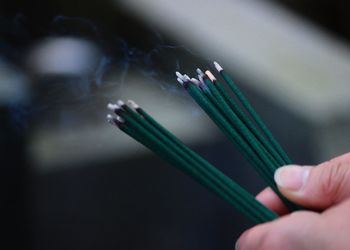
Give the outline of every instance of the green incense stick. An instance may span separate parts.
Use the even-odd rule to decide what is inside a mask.
[[[256,223],[266,222],[272,220],[277,217],[277,215],[257,201],[248,193],[238,185],[231,180],[231,189],[229,190],[224,186],[222,182],[217,182],[218,179],[209,175],[202,169],[193,167],[193,162],[186,161],[185,158],[179,157],[171,147],[169,147],[170,145],[160,141],[153,135],[136,123],[135,124],[131,117],[128,121],[118,125],[122,130],[149,148],[156,153],[194,178],[202,184],[233,205]],[[255,207],[255,211],[251,209]],[[127,119],[127,116],[123,117]]]
[[[209,172],[211,172],[232,188],[232,180],[225,175],[221,172],[219,171],[213,166],[185,145],[175,136],[170,132],[162,126],[155,120],[146,112],[142,109],[133,101],[129,100],[128,103],[146,120],[158,131],[160,131],[160,132],[171,140],[183,150],[205,167]]]
[[[292,163],[290,159],[285,152],[281,146],[274,137],[263,121],[250,104],[246,97],[243,94],[226,71],[216,62],[214,62],[214,64],[216,68],[219,72],[232,91],[237,97],[240,101],[244,107],[249,113],[257,124],[269,139],[277,151],[284,160],[286,165],[287,164],[291,164]]]
[[[139,124],[145,128],[149,132],[154,135],[160,140],[167,144],[169,148],[171,148],[181,157],[187,160],[192,166],[196,167],[202,171],[207,175],[211,177],[215,180],[221,180],[222,184],[226,185],[226,187],[235,189],[236,188],[231,186],[234,184],[231,179],[226,176],[221,172],[207,162],[203,159],[200,159],[200,155],[197,155],[182,143],[174,143],[172,139],[174,136],[169,137],[162,133],[162,129],[158,129],[153,126],[132,110],[126,105],[122,105],[122,108],[126,110],[126,114],[121,113],[117,112],[119,114],[125,119],[129,122],[135,125],[135,121],[138,125]],[[248,210],[254,208],[252,207],[247,207]],[[202,164],[201,166],[197,164]]]
[[[177,72],[178,80],[202,109],[203,109],[229,140],[235,144],[245,158],[263,179],[283,201],[290,211],[298,210],[300,207],[292,203],[282,196],[277,187],[273,177],[275,170],[280,166],[291,163],[290,159],[264,123],[231,78],[217,62],[213,63],[228,86],[235,96],[235,99],[227,92],[221,82],[217,80],[210,71],[206,71],[206,75],[198,69],[200,80],[190,78]],[[230,178],[188,147],[174,135],[134,102],[127,101],[132,108],[119,100],[117,105],[109,103],[108,107],[114,111],[117,116],[108,115],[108,121],[117,126],[124,132],[148,148],[168,162],[184,172],[236,208],[255,223],[262,223],[276,219],[278,215],[259,202],[250,194]]]
[[[209,89],[215,98],[214,101],[222,112],[235,127],[240,134],[245,138],[248,143],[265,164],[269,168],[273,171],[279,166],[276,160],[270,156],[270,155],[261,144],[238,117],[230,108],[223,97],[217,89],[215,85],[207,78],[204,78],[204,80]]]
[[[264,180],[274,191],[291,211],[297,210],[300,208],[294,204],[286,199],[279,191],[273,177],[274,173],[274,169],[270,167],[265,165],[268,161],[265,157],[265,164],[256,154],[251,148],[251,145],[246,142],[240,135],[238,132],[233,129],[228,122],[212,104],[205,98],[213,98],[212,93],[204,95],[200,89],[191,82],[189,78],[184,77],[184,79],[182,80],[178,78],[178,80],[187,90],[192,97],[201,107],[224,133],[240,150],[245,158],[247,159],[258,173]]]
[[[277,162],[279,167],[285,164],[284,160],[278,153],[275,149],[268,141],[262,133],[257,129],[255,125],[241,109],[237,103],[235,101],[227,92],[224,88],[221,82],[219,81],[215,78],[216,79],[212,82],[217,88],[221,95],[222,95],[233,111],[245,125],[255,136],[266,149],[266,150]]]
[[[227,137],[232,142],[240,149],[244,157],[255,166],[256,171],[261,175],[268,185],[275,189],[276,187],[271,177],[272,173],[267,170],[264,166],[262,161],[260,159],[250,147],[246,141],[233,129],[227,121],[206,98],[203,94],[195,85],[188,82],[189,83],[185,83],[185,87],[189,93],[192,97],[197,103],[209,116],[216,124]]]

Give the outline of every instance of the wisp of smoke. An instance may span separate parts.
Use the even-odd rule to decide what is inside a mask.
[[[71,126],[74,115],[71,115],[72,111],[69,105],[74,105],[78,110],[85,109],[87,114],[100,116],[100,110],[104,104],[102,100],[108,101],[112,96],[104,96],[104,98],[92,98],[99,94],[107,95],[111,92],[101,90],[114,88],[122,88],[130,72],[138,74],[152,82],[157,83],[162,90],[167,93],[176,94],[185,96],[174,82],[172,72],[176,70],[185,70],[183,63],[186,57],[195,55],[183,46],[168,45],[157,31],[147,34],[151,41],[145,48],[141,48],[137,45],[131,45],[127,38],[122,38],[115,35],[105,34],[101,30],[93,21],[79,17],[56,16],[48,26],[46,34],[42,39],[49,37],[75,37],[88,40],[96,45],[101,52],[94,69],[84,75],[61,77],[58,84],[52,84],[52,79],[57,76],[42,76],[39,81],[41,85],[48,83],[49,87],[44,86],[45,94],[35,96],[29,105],[12,105],[13,119],[15,123],[22,124],[23,128],[28,127],[27,120],[31,117],[42,117],[42,113],[60,105],[61,109],[55,109],[57,114],[56,124]],[[30,34],[32,30],[26,29],[25,23],[30,21],[20,14],[12,19],[0,18],[0,52],[6,51],[9,55],[5,58],[16,58],[10,62],[20,65],[23,73],[31,74],[23,63],[23,56],[27,54],[25,41],[31,42],[30,37],[37,34]],[[106,83],[105,77],[113,71],[114,76],[118,72],[117,81],[114,86]],[[67,98],[63,96],[70,92]],[[37,82],[37,76],[33,79]]]

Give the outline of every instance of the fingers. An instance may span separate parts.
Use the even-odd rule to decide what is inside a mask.
[[[279,168],[275,173],[275,180],[281,193],[288,199],[305,207],[316,209],[325,209],[350,197],[350,154],[347,154],[321,164],[315,167],[305,166],[304,167],[292,165]]]
[[[321,214],[313,212],[301,211],[290,214],[271,222],[259,225],[243,233],[237,242],[236,249],[240,250],[259,249],[338,249],[346,249],[350,244],[350,222],[348,212],[350,208],[350,154],[346,154],[314,167],[288,166],[283,167],[277,170],[275,174],[275,180],[281,193],[289,199],[303,206],[316,209],[327,209]],[[278,212],[285,213],[285,208],[276,195],[270,189],[266,189],[257,195],[257,199],[270,208]]]
[[[280,215],[283,215],[289,212],[287,208],[277,195],[275,194],[271,188],[265,188],[264,190],[259,193],[256,197],[256,199],[262,203],[267,207],[275,212]]]
[[[350,243],[350,217],[349,213],[350,209],[350,199],[347,200],[336,205],[331,207],[328,209],[322,212],[322,217],[324,221],[328,228],[328,234],[334,238],[337,238],[337,241],[343,245],[345,244],[344,240],[346,240],[346,243],[349,247]]]
[[[291,249],[324,249],[325,243],[323,235],[327,229],[321,222],[319,214],[311,212],[296,212],[272,222],[259,225],[243,233],[236,244],[236,249],[241,250],[251,250],[259,249],[263,250],[268,249],[282,249],[286,250]]]
[[[286,250],[291,249],[297,249],[301,250],[306,249],[349,249],[350,241],[349,235],[350,233],[350,222],[349,217],[350,203],[350,199],[328,209],[321,214],[303,211],[290,214],[280,218],[272,222],[259,225],[243,233],[236,243],[236,249],[240,250],[261,249],[282,249]]]

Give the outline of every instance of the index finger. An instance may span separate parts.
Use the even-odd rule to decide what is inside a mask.
[[[278,196],[274,193],[272,189],[268,187],[269,188],[266,188],[257,195],[256,198],[259,201],[267,207],[275,212],[280,215],[283,215],[289,213],[288,209],[287,208]]]

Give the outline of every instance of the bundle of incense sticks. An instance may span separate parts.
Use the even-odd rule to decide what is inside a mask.
[[[230,90],[229,93],[222,83],[208,70],[204,73],[199,69],[197,69],[198,78],[191,78],[187,75],[176,72],[177,80],[226,136],[240,151],[245,158],[263,179],[277,194],[291,211],[298,210],[298,206],[285,199],[278,190],[273,178],[274,172],[278,167],[292,163],[287,155],[267,127],[229,75],[218,63],[214,62],[215,67]],[[133,101],[129,100],[128,105],[121,101],[116,104],[108,104],[108,108],[116,114],[107,116],[108,121],[144,145],[170,163],[192,177],[203,185],[234,206],[254,222],[259,223],[269,221],[277,217],[277,215],[259,202],[255,198],[227,176],[189,148],[174,135],[162,126],[145,111]]]

